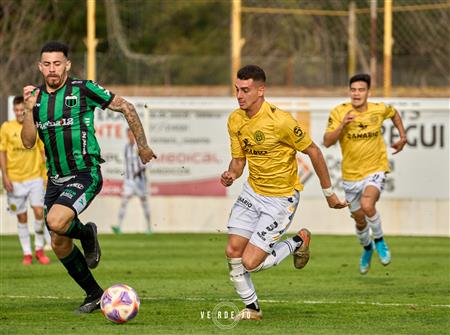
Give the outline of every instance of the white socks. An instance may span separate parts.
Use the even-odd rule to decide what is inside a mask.
[[[118,216],[118,227],[121,228],[122,226],[126,211],[126,208],[130,199],[131,198],[123,197],[122,200],[119,211]],[[149,205],[146,199],[142,200],[141,198],[141,203],[148,230],[151,230],[151,223],[150,210]]]
[[[371,243],[371,239],[370,234],[369,225],[365,225],[367,226],[362,230],[358,230],[360,229],[356,228],[356,234],[359,241],[362,246],[367,246]]]
[[[48,229],[46,225],[44,223],[44,234],[45,244],[48,244],[46,245],[51,246],[51,236]]]
[[[129,199],[130,198],[123,197],[122,200],[118,215],[118,224],[119,228],[121,228],[125,215],[126,209]]]
[[[230,273],[230,279],[233,283],[236,291],[239,296],[245,305],[249,305],[257,301],[257,297],[256,292],[249,273],[244,267],[242,263],[242,258],[228,258],[228,262]]]
[[[43,249],[45,243],[44,238],[44,224],[43,220],[35,220],[34,224],[35,238],[35,249],[38,250]]]
[[[146,220],[147,227],[150,231],[151,227],[150,216],[150,212],[149,205],[146,199],[141,199],[141,202],[144,213],[145,220]]]
[[[276,243],[271,254],[269,254],[262,264],[251,272],[254,272],[267,269],[278,264],[282,261],[288,256],[292,254],[298,246],[299,247],[303,242],[296,242],[291,238]]]
[[[30,255],[32,254],[31,247],[31,242],[30,235],[27,223],[18,223],[17,226],[19,239],[23,252],[24,255]]]
[[[369,226],[372,231],[373,238],[377,239],[383,237],[383,233],[381,225],[381,218],[379,212],[377,211],[375,215],[372,217],[370,217],[366,216],[366,220]]]

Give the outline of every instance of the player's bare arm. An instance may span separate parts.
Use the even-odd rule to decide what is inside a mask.
[[[141,122],[134,106],[134,105],[129,102],[120,96],[116,95],[111,102],[108,107],[112,110],[120,112],[124,115],[133,134],[135,138],[141,160],[144,164],[148,163],[152,158],[157,158],[152,149],[148,145],[144,130]]]
[[[325,147],[329,147],[334,144],[339,140],[341,136],[343,131],[347,125],[355,119],[356,115],[352,114],[351,115],[352,111],[348,111],[350,112],[347,112],[338,128],[333,131],[327,132],[324,135],[324,137],[323,142]]]
[[[29,85],[23,88],[24,104],[24,116],[23,127],[21,132],[21,136],[22,142],[25,148],[30,149],[35,145],[37,133],[36,127],[34,123],[33,112],[32,113],[33,108],[36,103],[37,97],[39,93],[39,89],[31,85]]]
[[[326,163],[322,153],[319,147],[313,142],[301,153],[308,155],[310,159],[314,169],[318,177],[325,196],[327,201],[330,208],[338,209],[347,207],[348,203],[345,201],[340,200],[332,190],[332,186],[331,181]]]
[[[232,185],[234,181],[235,180],[239,178],[242,174],[246,164],[246,160],[243,156],[242,158],[233,158],[230,162],[228,170],[223,172],[221,176],[221,184],[227,187]]]
[[[13,185],[8,176],[7,171],[7,167],[6,163],[7,159],[6,151],[0,151],[0,168],[2,175],[3,186],[7,192],[13,192]]]
[[[397,129],[399,133],[400,138],[397,142],[393,143],[391,147],[396,151],[392,154],[396,154],[401,151],[402,151],[407,142],[406,134],[402,120],[398,112],[397,111],[391,119],[394,125]]]

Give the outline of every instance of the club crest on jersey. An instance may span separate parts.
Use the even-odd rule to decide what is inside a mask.
[[[66,107],[72,108],[78,105],[78,97],[74,95],[69,95],[71,96],[66,96],[64,102]]]
[[[262,144],[264,142],[265,138],[265,136],[263,132],[259,130],[254,133],[254,138],[257,144]]]
[[[374,115],[370,117],[370,120],[371,124],[376,124],[380,121],[378,121],[378,116],[376,115]]]

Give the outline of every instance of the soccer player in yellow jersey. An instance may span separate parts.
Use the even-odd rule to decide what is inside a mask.
[[[32,264],[32,258],[31,241],[28,226],[27,208],[26,203],[28,198],[33,210],[35,219],[34,225],[35,235],[35,256],[39,263],[44,264],[48,264],[51,260],[44,254],[45,237],[44,233],[48,234],[44,225],[43,216],[43,200],[44,194],[43,180],[41,176],[41,163],[43,159],[43,145],[41,141],[37,140],[38,145],[31,149],[27,149],[23,146],[20,135],[23,121],[24,103],[23,97],[18,96],[13,99],[13,108],[16,119],[11,121],[6,122],[1,126],[0,133],[0,166],[2,173],[3,186],[7,192],[8,205],[10,213],[17,215],[18,223],[18,234],[24,257],[22,262],[25,266]]]
[[[361,274],[365,274],[369,271],[372,255],[375,248],[383,265],[388,265],[391,260],[391,255],[388,247],[383,237],[380,215],[374,206],[379,199],[385,183],[385,177],[389,170],[386,147],[382,135],[381,128],[384,120],[390,118],[399,133],[400,139],[392,145],[395,154],[401,151],[406,143],[406,135],[400,115],[394,108],[383,103],[372,103],[368,102],[371,80],[368,74],[357,74],[351,78],[349,82],[351,103],[343,103],[332,110],[328,122],[328,126],[324,135],[324,144],[327,148],[339,141],[342,154],[342,178],[346,199],[349,203],[349,208],[356,223],[356,234],[360,243],[364,249],[360,260],[359,269]],[[370,231],[371,229],[374,241],[372,241]]]
[[[309,156],[323,188],[329,208],[343,208],[347,206],[346,201],[340,201],[331,189],[331,183],[327,167],[321,152],[308,135],[290,114],[265,101],[264,96],[266,76],[260,66],[248,65],[238,71],[235,85],[237,98],[240,108],[231,113],[228,122],[232,158],[228,170],[221,174],[221,183],[228,187],[242,174],[247,161],[249,165],[249,176],[240,195],[232,208],[228,224],[228,243],[226,249],[231,279],[239,296],[246,306],[235,318],[242,319],[260,320],[262,316],[256,293],[250,274],[277,265],[290,254],[294,254],[294,266],[299,269],[304,267],[309,259],[310,232],[303,228],[292,238],[280,240],[292,222],[299,200],[299,193],[304,187],[299,181],[296,154],[298,150]]]

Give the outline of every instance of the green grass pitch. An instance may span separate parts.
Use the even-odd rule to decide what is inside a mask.
[[[52,264],[43,267],[35,262],[29,267],[22,266],[20,247],[16,236],[0,236],[0,293],[1,297],[0,334],[247,334],[393,334],[448,334],[450,317],[449,238],[403,237],[386,237],[394,258],[390,266],[382,267],[375,254],[370,272],[364,276],[359,275],[357,265],[361,249],[354,236],[313,236],[311,244],[312,255],[309,264],[302,270],[293,269],[292,256],[276,267],[252,275],[264,315],[263,321],[241,321],[228,330],[220,328],[208,316],[220,302],[232,303],[242,307],[228,278],[228,271],[224,253],[226,234],[156,234],[151,236],[141,235],[101,235],[100,240],[102,248],[102,261],[93,274],[104,288],[120,282],[134,287],[141,298],[141,308],[136,318],[129,323],[117,325],[107,321],[99,310],[89,315],[77,315],[72,312],[83,301],[83,294],[51,252]],[[231,321],[224,316],[218,323],[230,326]]]

